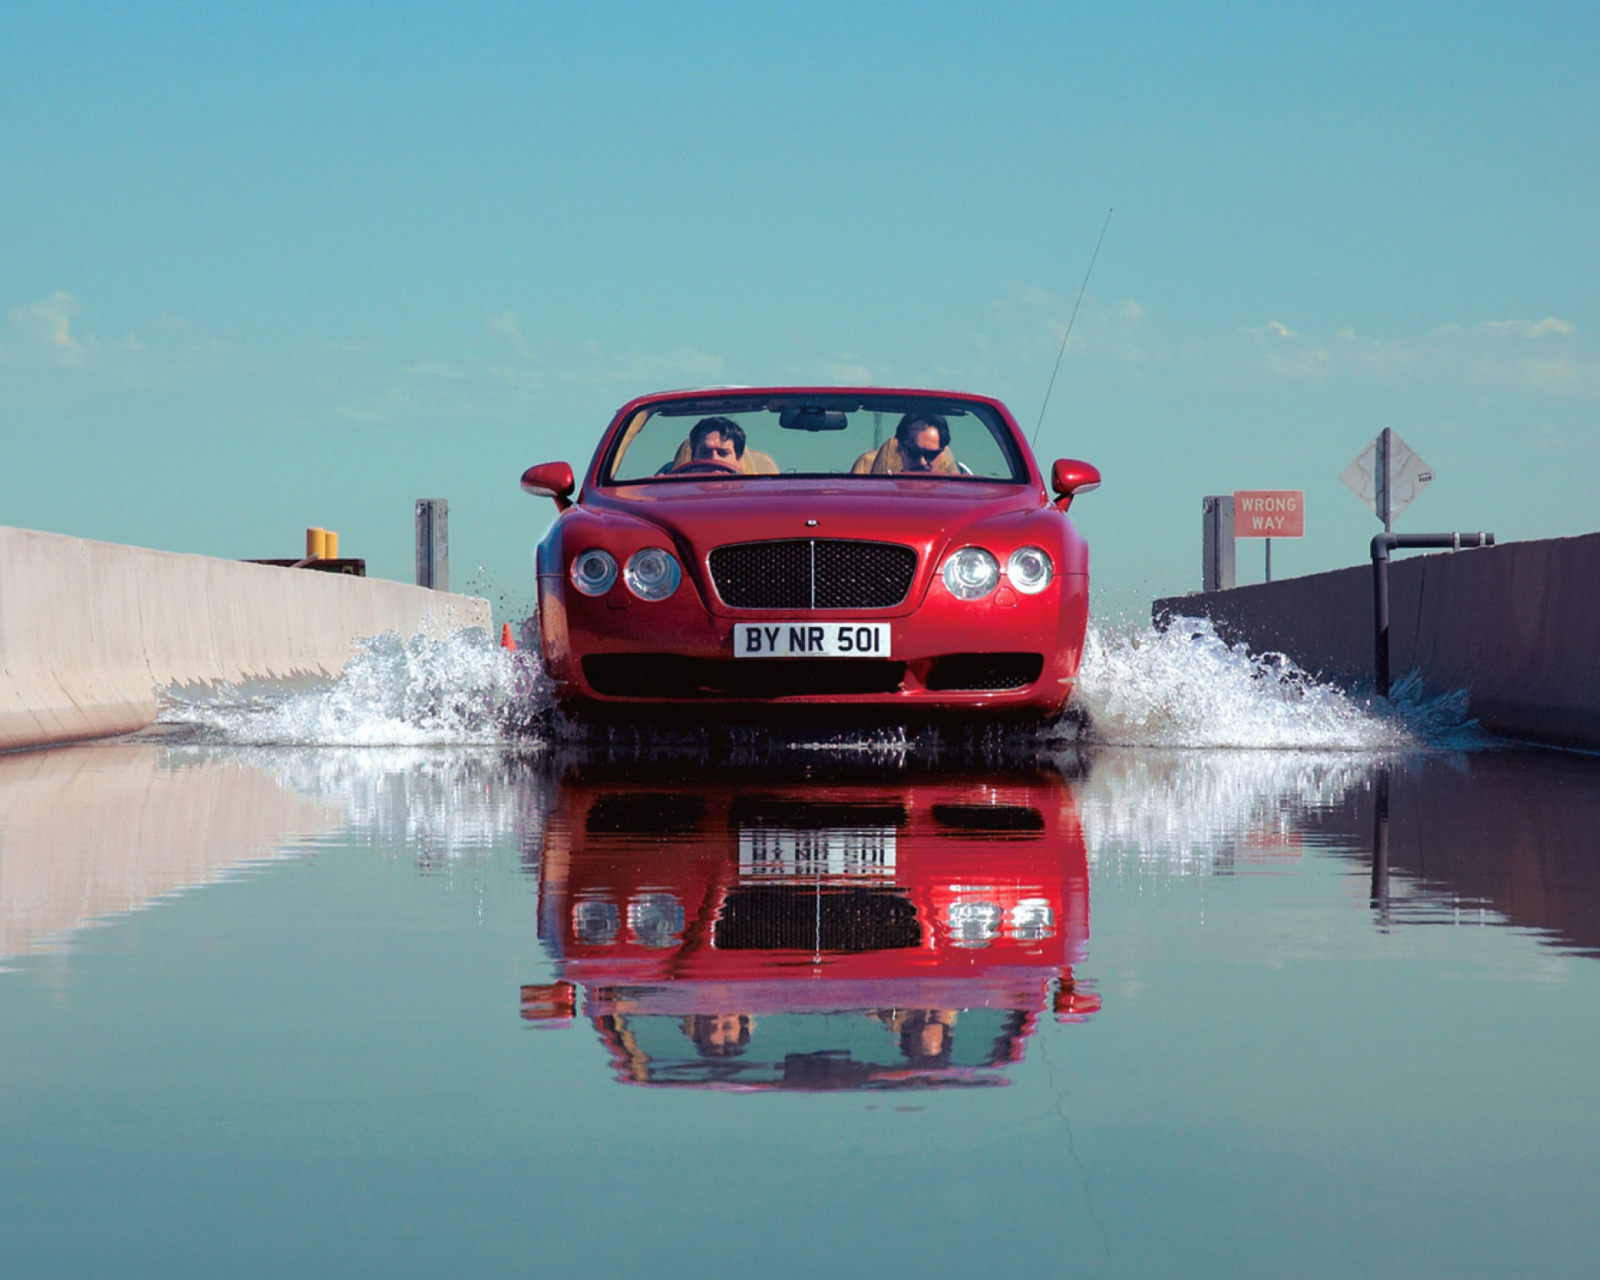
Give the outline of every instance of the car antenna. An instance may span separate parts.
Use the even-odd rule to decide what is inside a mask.
[[[1113,212],[1114,208],[1108,208],[1107,217],[1103,225],[1068,323],[1041,409],[1038,421],[1030,445],[1030,449],[1035,447],[1048,403],[1074,322]]]

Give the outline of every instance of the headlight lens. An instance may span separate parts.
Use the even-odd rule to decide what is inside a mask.
[[[942,570],[943,581],[952,594],[961,599],[972,600],[984,597],[996,588],[999,578],[999,563],[991,553],[979,547],[964,547],[951,554],[944,563]]]
[[[1011,932],[1020,941],[1037,941],[1052,937],[1054,922],[1054,911],[1047,899],[1040,898],[1026,898],[1019,901],[1011,910]]]
[[[574,904],[572,915],[574,937],[577,942],[588,945],[610,945],[615,942],[620,926],[620,913],[615,903],[598,900],[582,900]]]
[[[624,571],[624,580],[630,590],[641,599],[654,601],[671,597],[681,581],[681,569],[679,563],[671,553],[659,548],[648,548],[636,552],[628,559]]]
[[[968,948],[980,948],[986,946],[999,935],[1002,916],[1001,907],[991,902],[959,901],[951,904],[948,911],[948,925],[953,945]]]
[[[1035,546],[1027,546],[1018,549],[1010,557],[1007,564],[1007,576],[1013,588],[1024,594],[1037,594],[1048,586],[1053,576],[1053,567],[1049,555],[1042,549]]]
[[[602,595],[611,588],[617,578],[617,566],[613,557],[602,549],[590,549],[581,553],[573,560],[570,573],[572,584],[582,593],[591,596]]]
[[[662,893],[640,893],[629,900],[627,911],[628,925],[636,941],[644,947],[658,949],[673,946],[678,942],[685,925],[685,914],[683,906],[673,895]]]

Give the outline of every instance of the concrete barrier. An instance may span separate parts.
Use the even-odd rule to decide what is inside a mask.
[[[338,829],[344,818],[338,805],[301,794],[233,755],[209,758],[171,757],[157,746],[114,744],[0,756],[0,959],[69,946],[71,933],[86,925],[147,906],[181,890],[222,879],[241,864],[284,856],[283,845]]]
[[[1302,828],[1307,842],[1348,851],[1370,870],[1376,861],[1382,869],[1374,882],[1374,907],[1381,909],[1391,887],[1394,906],[1404,913],[1426,904],[1463,913],[1480,905],[1563,950],[1600,957],[1600,858],[1595,857],[1596,831],[1600,829],[1600,760],[1579,756],[1533,759],[1525,752],[1501,751],[1372,765],[1364,785],[1350,788],[1334,805],[1307,813]],[[1377,834],[1379,815],[1383,818],[1387,864],[1380,862]],[[1378,781],[1378,774],[1390,775],[1387,788]],[[1384,885],[1382,871],[1395,883]]]
[[[1415,669],[1429,692],[1469,691],[1472,714],[1491,732],[1527,741],[1600,749],[1600,533],[1578,537],[1503,544],[1492,548],[1434,555],[1397,555],[1391,565],[1391,670],[1398,676]],[[1281,651],[1311,672],[1350,686],[1371,688],[1373,677],[1373,612],[1371,567],[1365,565],[1316,575],[1155,601],[1152,610],[1157,623],[1174,616],[1209,617],[1225,640],[1247,643],[1256,652]]]
[[[471,626],[490,627],[488,602],[395,582],[265,566],[91,541],[0,526],[0,750],[111,736],[144,728],[155,720],[158,690],[171,685],[334,676],[343,668],[359,640],[393,630],[405,638]]]

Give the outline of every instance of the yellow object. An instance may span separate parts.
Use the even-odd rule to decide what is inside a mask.
[[[334,531],[325,531],[325,558],[332,560],[338,558],[338,541],[339,535]]]
[[[306,530],[306,559],[317,560],[327,558],[326,553],[327,534],[325,530],[319,527],[311,527]]]

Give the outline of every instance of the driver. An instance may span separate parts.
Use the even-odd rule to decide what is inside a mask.
[[[678,470],[696,464],[715,464],[734,471],[740,470],[746,446],[745,431],[728,417],[704,417],[689,432],[690,457],[687,461],[674,464],[672,470]]]

